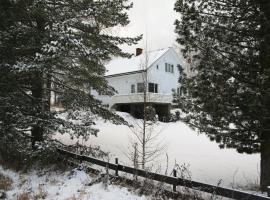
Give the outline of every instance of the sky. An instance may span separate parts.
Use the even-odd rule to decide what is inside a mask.
[[[144,38],[136,45],[131,47],[123,46],[123,49],[130,52],[135,51],[135,48],[138,47],[145,49],[147,45],[147,50],[152,50],[164,48],[173,46],[176,42],[175,41],[176,37],[174,31],[174,22],[178,15],[173,9],[176,0],[131,0],[133,3],[133,8],[129,11],[128,11],[131,23],[126,27],[121,27],[119,31],[124,35],[133,36],[143,34]]]

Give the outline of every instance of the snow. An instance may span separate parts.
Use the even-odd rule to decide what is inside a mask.
[[[28,173],[20,173],[11,171],[0,166],[0,173],[12,179],[13,181],[12,190],[7,191],[7,195],[8,199],[17,199],[20,194],[27,193],[31,198],[29,199],[34,199],[33,197],[39,195],[43,194],[44,198],[41,199],[50,200],[52,199],[59,200],[76,199],[85,200],[89,199],[94,200],[146,200],[146,196],[138,196],[128,191],[127,188],[122,187],[109,184],[107,188],[103,183],[99,183],[87,186],[93,178],[83,171],[75,169],[71,172],[65,171],[67,172],[44,171],[38,172],[34,170]],[[41,198],[34,198],[39,199]]]
[[[114,185],[108,185],[107,189],[105,190],[104,191],[104,186],[100,183],[95,185],[89,190],[89,197],[91,197],[91,200],[100,200],[104,199],[111,200],[117,200],[121,199],[130,200],[140,199],[141,200],[146,199],[146,197],[140,197],[132,195],[131,194],[127,189],[128,188],[120,188]],[[103,192],[100,192],[101,191]]]
[[[221,185],[223,186],[236,187],[252,185],[258,185],[259,181],[259,165],[260,159],[259,154],[250,155],[237,153],[235,149],[220,149],[217,143],[211,141],[203,134],[198,135],[195,131],[191,129],[184,123],[179,121],[180,122],[163,123],[159,121],[156,125],[155,130],[160,131],[159,140],[166,144],[167,148],[163,153],[152,165],[162,169],[160,173],[164,173],[166,166],[166,153],[168,154],[169,160],[169,173],[171,172],[175,164],[189,164],[193,181],[194,180],[212,184],[217,184],[221,179]],[[111,153],[110,157],[112,163],[115,157],[118,157],[121,164],[131,165],[131,161],[124,155],[131,149],[130,138],[133,134],[129,127],[122,125],[115,125],[109,122],[105,122],[100,119],[95,120],[96,125],[92,127],[100,130],[97,137],[90,137],[89,141],[83,143],[87,145],[100,145],[102,149]],[[139,120],[133,118],[127,113],[118,112],[126,121],[133,123],[140,123]],[[56,137],[63,142],[69,144],[77,142],[71,140],[69,135],[58,135]]]
[[[145,62],[146,54],[144,53],[138,56],[134,56],[131,58],[116,58],[111,61],[105,66],[107,70],[106,75],[107,76],[117,74],[124,73],[141,70],[145,68],[143,65]],[[148,63],[147,68],[149,67],[166,52],[170,49],[168,48],[163,48],[165,49],[153,50],[155,51],[150,51],[147,53],[148,59]]]

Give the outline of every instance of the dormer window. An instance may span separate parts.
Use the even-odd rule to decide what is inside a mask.
[[[174,72],[174,65],[167,63],[165,63],[165,72],[175,73]]]

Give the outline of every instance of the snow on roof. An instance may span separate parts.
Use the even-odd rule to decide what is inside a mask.
[[[146,53],[142,53],[142,54],[138,56],[134,56],[130,58],[119,58],[119,57],[112,60],[107,64],[105,66],[107,70],[106,75],[107,76],[118,74],[131,72],[141,70],[144,68],[146,57]],[[171,48],[165,48],[163,49],[162,49],[150,51],[147,53],[148,59],[148,61],[147,68],[151,66],[154,62],[158,60],[161,56]]]

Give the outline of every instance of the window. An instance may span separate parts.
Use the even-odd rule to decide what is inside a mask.
[[[155,83],[148,83],[148,92],[154,92],[155,87],[154,84]]]
[[[158,93],[158,84],[155,84],[155,93]]]
[[[177,94],[181,96],[182,94],[182,92],[181,87],[178,87],[177,90]]]
[[[144,92],[144,83],[137,83],[137,92],[140,93]]]
[[[131,86],[131,93],[135,93],[135,85],[133,83]]]
[[[157,64],[156,68],[159,69],[159,66]]]
[[[167,63],[165,63],[165,72],[175,73],[174,72],[174,65]]]
[[[186,95],[186,89],[183,87],[178,87],[177,90],[177,94],[181,96],[184,95]]]
[[[148,83],[148,92],[157,93],[158,93],[158,84],[152,83]],[[137,92],[139,93],[143,93],[144,91],[144,83],[137,83]],[[134,91],[135,89],[135,84],[134,86]]]
[[[148,83],[148,92],[157,93],[158,93],[158,84],[152,83]]]

